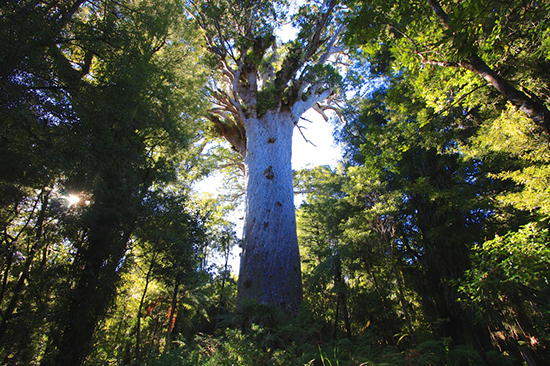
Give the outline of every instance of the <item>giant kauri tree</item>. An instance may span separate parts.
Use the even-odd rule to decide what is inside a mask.
[[[277,307],[292,314],[296,312],[302,300],[302,288],[294,206],[291,161],[292,134],[303,113],[313,107],[322,113],[330,97],[335,94],[340,77],[331,64],[338,53],[337,43],[342,29],[332,23],[340,7],[336,0],[314,1],[298,10],[293,21],[299,32],[295,40],[283,43],[275,36],[284,19],[285,7],[283,3],[268,1],[225,1],[209,0],[190,2],[189,9],[204,32],[211,63],[214,68],[208,96],[213,103],[207,118],[214,124],[219,135],[223,136],[243,158],[246,171],[246,198],[244,240],[238,284],[238,303],[247,298]]]

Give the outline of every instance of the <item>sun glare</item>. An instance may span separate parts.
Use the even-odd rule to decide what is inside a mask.
[[[73,205],[77,205],[80,201],[80,197],[76,195],[69,195],[67,198],[67,199],[69,206]]]

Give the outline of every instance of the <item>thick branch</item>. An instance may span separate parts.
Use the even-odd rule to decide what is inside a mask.
[[[477,55],[468,56],[466,60],[460,62],[460,65],[464,68],[477,74],[486,80],[515,106],[519,108],[526,116],[532,120],[539,126],[543,128],[547,134],[550,134],[550,112],[544,103],[537,98],[529,96],[524,92],[520,91],[510,84],[493,70]]]
[[[441,6],[438,2],[437,0],[427,0],[429,4],[434,12],[442,22],[444,26],[446,29],[450,29],[450,25],[451,19],[447,13],[443,10]]]
[[[55,44],[51,44],[49,48],[52,58],[59,72],[59,76],[66,86],[75,86],[81,79],[82,75],[80,71],[73,68],[70,61]]]
[[[333,90],[330,88],[318,93],[314,93],[310,94],[308,98],[305,101],[300,99],[293,105],[291,109],[295,125],[297,123],[301,115],[309,109],[313,107],[318,102],[326,99],[332,94]]]
[[[335,47],[335,44],[345,28],[346,27],[342,24],[336,31],[330,39],[327,45],[326,51],[325,52],[319,59],[317,63],[318,64],[325,64],[330,56],[335,53],[342,52],[345,48],[341,46],[339,47]]]
[[[328,20],[335,6],[336,6],[338,1],[330,0],[328,4],[328,8],[316,25],[316,30],[314,35],[309,45],[308,49],[304,55],[304,61],[309,60],[317,51],[320,45],[320,40],[322,31],[325,27]]]
[[[322,116],[325,121],[328,121],[328,117],[325,112],[325,110],[332,109],[332,110],[334,109],[329,106],[325,106],[318,103],[315,103],[312,107],[316,112]]]
[[[58,25],[57,25],[59,30],[61,30],[72,18],[76,12],[83,3],[87,1],[88,0],[77,0],[67,11],[66,13],[62,14],[61,18],[59,21]]]
[[[281,69],[276,75],[275,84],[281,91],[288,83],[291,80],[295,77],[297,72],[316,53],[321,45],[321,35],[338,1],[334,0],[329,0],[328,7],[326,11],[315,25],[315,32],[309,43],[306,47],[306,51],[304,53],[301,48],[294,49],[290,49],[289,53],[283,62]]]
[[[522,112],[544,130],[550,136],[550,112],[544,102],[535,96],[517,89],[487,65],[483,59],[474,52],[458,63],[451,62],[423,62],[450,67],[459,66],[476,74],[482,77],[487,81],[507,99]],[[437,0],[427,0],[434,12],[441,21],[446,29],[450,29],[451,22],[451,18],[442,8]]]
[[[214,91],[211,90],[211,94],[215,100],[213,103],[221,107],[215,107],[211,108],[210,112],[218,114],[223,117],[225,114],[225,112],[231,113],[234,119],[236,124],[244,128],[244,124],[245,116],[241,105],[237,99],[232,98],[224,91],[219,89]],[[235,92],[232,94],[236,94]]]

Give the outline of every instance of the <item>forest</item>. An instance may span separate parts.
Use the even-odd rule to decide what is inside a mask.
[[[0,361],[0,365],[78,366],[82,365],[185,366],[204,365],[433,366],[550,366],[550,1],[534,0],[0,0]],[[291,169],[292,134],[299,130],[305,140],[318,123],[330,123],[343,154],[337,165]],[[199,183],[212,176],[220,177],[220,194],[200,193]],[[303,113],[314,110],[321,120],[310,123]],[[240,268],[231,265],[232,253],[238,253]]]

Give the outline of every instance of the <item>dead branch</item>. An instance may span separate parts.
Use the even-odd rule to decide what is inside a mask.
[[[305,142],[310,144],[314,146],[314,147],[318,147],[315,144],[306,138],[302,131],[302,129],[306,129],[305,127],[301,126],[300,126],[296,124],[296,126],[298,129],[298,130],[305,141]],[[302,119],[304,119],[303,117]]]

